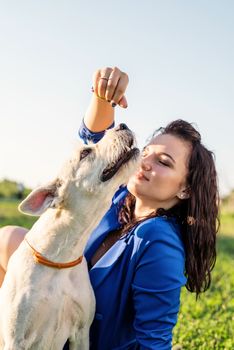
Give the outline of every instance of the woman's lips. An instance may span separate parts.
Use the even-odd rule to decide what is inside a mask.
[[[140,180],[144,180],[149,181],[149,179],[140,171],[138,171],[135,176],[136,176],[136,178]]]

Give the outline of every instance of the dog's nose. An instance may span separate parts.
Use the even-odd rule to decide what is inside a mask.
[[[124,123],[123,123],[119,124],[119,125],[116,129],[116,131],[125,130],[129,130],[128,126]]]

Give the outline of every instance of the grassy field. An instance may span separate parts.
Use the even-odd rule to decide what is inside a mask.
[[[0,202],[0,227],[7,225],[15,225],[22,226],[28,228],[30,228],[37,219],[37,217],[33,217],[25,215],[20,213],[17,208],[19,203],[21,203],[17,200],[13,199],[1,199]]]
[[[178,349],[189,350],[234,350],[234,251],[234,213],[224,211],[221,216],[221,226],[217,244],[218,252],[217,262],[213,272],[211,288],[196,301],[195,295],[190,293],[184,288],[181,297],[181,308],[177,325],[174,330],[174,344]],[[18,200],[1,200],[0,202],[0,226],[11,224],[18,225],[30,228],[37,218],[23,215],[17,211]]]
[[[234,286],[234,237],[228,236],[220,235],[218,242],[218,249],[217,262],[212,275],[212,283],[210,289],[206,292],[196,301],[194,294],[189,293],[185,288],[182,292],[181,299],[181,308],[178,322],[174,330],[174,344],[182,344],[182,349],[188,349],[211,350],[211,349],[224,350],[234,349]]]

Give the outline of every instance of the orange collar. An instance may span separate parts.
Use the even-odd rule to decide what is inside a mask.
[[[83,258],[83,256],[81,256],[77,259],[73,261],[65,263],[54,262],[48,259],[41,255],[41,253],[37,252],[35,248],[33,248],[26,238],[26,236],[24,239],[29,246],[33,251],[33,255],[34,259],[36,262],[41,264],[47,266],[60,269],[73,267],[81,263]]]

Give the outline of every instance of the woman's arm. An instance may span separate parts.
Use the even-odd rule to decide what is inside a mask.
[[[127,101],[124,95],[128,84],[128,78],[127,74],[123,72],[116,67],[112,68],[106,67],[107,68],[100,69],[95,72],[93,76],[93,95],[89,106],[85,114],[84,121],[85,126],[92,132],[99,132],[105,130],[113,124],[114,118],[114,107],[118,105],[123,108],[127,108]]]
[[[184,275],[184,252],[183,245],[177,233],[177,229],[173,230],[173,225],[165,219],[157,218],[148,221],[141,225],[136,229],[135,234],[142,239],[137,255],[137,266],[132,285],[133,299],[135,314],[134,326],[138,343],[141,350],[145,349],[170,350],[172,339],[172,330],[176,323],[180,302],[180,289],[186,283],[186,279]]]
[[[93,132],[98,132],[106,130],[109,126],[113,124],[114,118],[114,109],[108,101],[104,100],[103,100],[98,97],[97,97],[94,92],[90,102],[90,103],[84,117],[84,123],[89,130]]]

